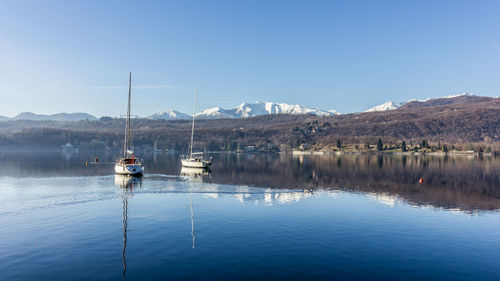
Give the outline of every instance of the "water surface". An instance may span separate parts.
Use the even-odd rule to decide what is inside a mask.
[[[198,280],[239,279],[366,279],[497,280],[500,276],[500,188],[500,160],[495,158],[456,158],[346,155],[342,156],[296,156],[281,154],[215,154],[211,173],[182,173],[177,154],[145,154],[146,174],[141,179],[114,176],[112,162],[116,156],[111,153],[84,151],[78,153],[44,152],[6,152],[0,153],[0,224],[0,280],[122,280],[194,279]],[[85,165],[86,160],[92,161],[98,155],[100,164]]]

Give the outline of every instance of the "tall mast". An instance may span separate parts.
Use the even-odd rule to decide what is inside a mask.
[[[129,86],[128,101],[127,118],[127,123],[128,133],[127,131],[128,136],[128,140],[127,149],[129,149],[131,145],[129,144],[131,144],[130,123],[130,118],[131,100],[131,71],[129,74]]]
[[[124,148],[124,157],[127,157],[127,150],[129,149],[130,145],[130,113],[131,93],[131,73],[130,71],[129,78],[129,83],[128,102],[127,112],[126,121],[125,135]]]
[[[194,125],[196,109],[196,104],[198,89],[195,89],[194,104],[193,114],[192,125],[191,139],[190,148],[190,158],[192,158],[193,147],[194,129]]]

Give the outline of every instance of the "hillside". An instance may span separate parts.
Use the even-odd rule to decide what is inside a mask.
[[[209,119],[197,121],[195,137],[198,146],[203,146],[211,150],[234,150],[249,145],[254,145],[261,149],[286,149],[297,148],[303,143],[310,143],[310,148],[315,150],[330,149],[339,140],[343,144],[375,144],[378,138],[382,139],[385,145],[397,145],[404,140],[409,144],[417,144],[424,139],[432,144],[445,143],[454,145],[465,150],[472,144],[494,148],[500,144],[500,99],[487,97],[459,96],[459,97],[410,102],[394,110],[330,116],[277,114],[238,119]],[[46,121],[5,121],[0,123],[0,145],[59,145],[69,142],[77,145],[97,147],[101,146],[120,147],[122,140],[124,123],[124,119],[111,119],[107,121],[84,121],[68,122]],[[151,146],[156,143],[158,147],[182,150],[187,148],[191,123],[187,120],[160,120],[136,119],[132,121],[134,133],[134,142],[136,146]]]

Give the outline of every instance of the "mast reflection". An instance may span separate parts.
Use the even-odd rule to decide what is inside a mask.
[[[192,243],[192,247],[194,250],[195,246],[195,242],[194,227],[194,215],[192,201],[192,183],[190,183],[190,202],[191,218],[191,222],[192,230],[191,228]]]
[[[138,177],[133,177],[125,175],[120,175],[116,174],[114,179],[115,185],[121,187],[122,207],[122,221],[123,237],[122,256],[123,270],[122,275],[122,279],[125,279],[126,271],[126,257],[127,237],[128,215],[128,200],[133,194],[133,189],[138,186],[142,186],[142,176]]]
[[[195,244],[194,221],[194,214],[192,200],[192,190],[193,184],[194,182],[198,182],[202,183],[203,181],[203,177],[206,176],[210,176],[211,170],[208,168],[196,168],[182,167],[180,174],[186,178],[189,182],[190,199],[191,223],[192,248],[194,249],[195,248]]]
[[[123,240],[122,255],[123,271],[122,275],[122,279],[125,279],[126,269],[126,256],[127,236],[127,227],[128,213],[127,215],[128,207],[128,199],[123,197]]]
[[[191,182],[203,182],[203,178],[206,177],[211,178],[211,172],[210,168],[198,168],[182,167],[180,173],[180,175],[184,177],[186,179]]]

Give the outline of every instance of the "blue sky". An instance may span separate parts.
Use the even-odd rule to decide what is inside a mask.
[[[401,101],[469,92],[487,96],[500,96],[500,1],[381,1],[91,1],[3,1],[0,6],[0,115],[12,116],[23,111],[41,113],[86,112],[99,116],[124,114],[129,70],[133,73],[133,114],[144,116],[171,108],[190,113],[194,88],[199,88],[199,110],[216,106],[233,107],[243,102],[270,101],[298,104],[329,110],[334,109],[344,113],[360,111],[389,100]]]

